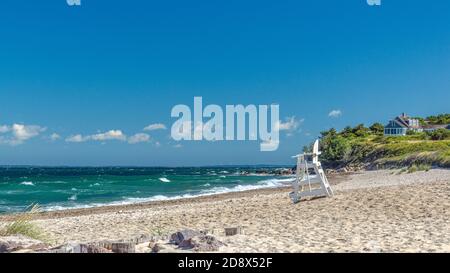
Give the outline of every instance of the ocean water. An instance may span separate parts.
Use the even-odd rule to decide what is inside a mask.
[[[108,205],[130,204],[142,202],[175,199],[262,188],[278,187],[287,184],[293,178],[257,174],[260,169],[247,167],[182,168],[100,167],[85,168],[26,167],[0,167],[0,213],[8,213],[22,211],[32,204],[38,203],[43,210],[58,210],[74,208],[84,208]]]

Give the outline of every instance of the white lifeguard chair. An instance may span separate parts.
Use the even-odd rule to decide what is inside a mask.
[[[297,203],[301,199],[307,197],[329,197],[333,196],[333,192],[326,177],[325,173],[319,161],[319,155],[321,154],[319,151],[319,140],[315,140],[312,153],[305,153],[294,156],[293,158],[297,158],[296,177],[292,183],[293,187],[293,192],[289,193],[292,202]],[[315,176],[310,175],[309,170],[310,168],[314,169]],[[312,158],[312,161],[308,161],[308,158]]]

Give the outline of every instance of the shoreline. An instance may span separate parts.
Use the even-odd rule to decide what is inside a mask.
[[[201,203],[224,200],[234,198],[243,198],[257,194],[266,195],[284,192],[289,193],[291,190],[291,185],[287,184],[286,185],[274,187],[254,189],[239,191],[234,191],[223,193],[214,193],[206,195],[202,195],[189,197],[183,197],[166,200],[147,201],[127,204],[109,204],[84,208],[70,208],[58,210],[53,210],[43,211],[33,216],[35,220],[71,217],[78,216],[83,216],[87,215],[121,211],[128,211],[138,209],[145,209],[157,207],[183,205],[193,203]],[[336,174],[327,176],[330,180],[331,185],[337,184],[352,173],[347,173],[345,174]],[[9,213],[7,214],[0,214],[0,221],[12,221],[18,213]]]

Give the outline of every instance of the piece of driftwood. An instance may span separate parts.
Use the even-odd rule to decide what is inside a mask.
[[[233,236],[239,234],[243,233],[242,232],[242,231],[241,227],[229,227],[231,228],[227,228],[223,229],[225,230],[225,235],[228,236]]]
[[[114,253],[134,253],[136,252],[135,247],[135,243],[133,242],[122,242],[106,241],[102,241],[95,244],[101,247],[111,251]]]

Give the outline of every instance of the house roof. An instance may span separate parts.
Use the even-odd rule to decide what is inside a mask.
[[[401,124],[404,126],[402,127],[409,127],[409,123],[407,121],[409,118],[405,115],[404,114],[401,116],[395,117],[397,118],[393,121],[396,121]]]
[[[394,119],[390,121],[385,127],[386,128],[407,128],[409,127],[402,122],[396,119]]]

